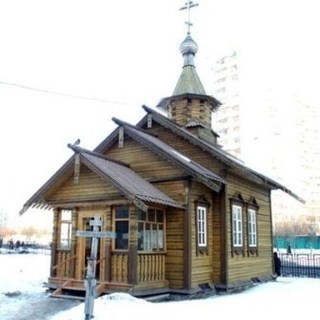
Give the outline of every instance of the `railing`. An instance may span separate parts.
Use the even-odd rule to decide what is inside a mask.
[[[68,278],[72,277],[71,272],[71,261],[76,259],[76,255],[71,256],[70,252],[68,251],[59,251],[61,252],[57,252],[57,263],[56,265],[52,267],[52,275],[54,275],[59,278],[59,287],[61,287],[63,282],[63,278]]]
[[[138,283],[157,281],[165,280],[165,253],[142,253],[138,254],[137,269],[137,275]],[[113,252],[111,260],[111,281],[117,282],[128,283],[128,252]]]
[[[112,253],[111,262],[111,281],[116,282],[128,283],[128,253],[126,252],[114,252]]]
[[[138,283],[161,281],[165,280],[165,253],[142,253],[138,254],[137,269],[137,277]],[[113,252],[111,259],[111,282],[128,283],[128,252]],[[57,264],[51,269],[55,272],[55,276],[60,278],[60,284],[62,284],[64,278],[73,278],[71,266],[72,261],[76,259],[76,255],[71,256],[70,252],[65,251],[57,252]],[[104,258],[96,261],[96,267],[98,269]],[[83,270],[85,278],[86,268]]]
[[[151,281],[158,281],[165,280],[165,255],[164,253],[158,254],[160,253],[153,253],[151,254],[138,254],[138,283],[146,282]]]
[[[57,264],[56,265],[52,267],[52,269],[54,272],[52,274],[58,277],[69,277],[70,275],[70,262],[72,259],[71,255],[69,251],[60,251],[56,253]]]
[[[299,277],[320,278],[320,254],[280,254],[281,266],[281,275],[284,276]]]

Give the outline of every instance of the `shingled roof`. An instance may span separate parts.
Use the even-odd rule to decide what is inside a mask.
[[[148,203],[157,204],[178,208],[183,208],[183,207],[164,193],[145,180],[131,169],[127,166],[97,153],[75,146],[69,145],[80,157],[81,162],[107,182],[111,184],[129,200],[133,202],[137,207],[144,211],[148,210]],[[48,190],[58,179],[58,175],[62,174],[66,174],[66,170],[59,170],[35,195],[28,200],[21,211],[21,214],[27,210],[31,206],[44,206],[49,209],[51,205],[44,200],[44,192]],[[74,160],[74,156],[73,161],[69,161],[65,164],[71,169]]]
[[[131,169],[128,167],[113,161],[93,152],[77,147],[75,151],[79,153],[81,157],[81,161],[86,165],[94,172],[100,175],[104,179],[109,182],[121,192],[139,208],[145,211],[147,210],[146,202],[179,208],[183,207],[164,193],[145,180]]]

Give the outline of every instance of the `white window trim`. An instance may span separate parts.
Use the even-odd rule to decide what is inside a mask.
[[[198,246],[201,247],[207,247],[207,208],[203,206],[197,206],[197,216],[198,240]]]
[[[233,246],[237,248],[242,247],[243,247],[243,225],[242,210],[242,206],[236,205],[232,205],[232,222],[233,242]]]
[[[257,229],[256,216],[257,218],[256,210],[248,208],[248,234],[249,240],[248,238],[249,247],[257,247]]]
[[[61,210],[60,230],[59,235],[59,249],[64,250],[70,250],[71,248],[72,228],[72,211],[70,210]]]

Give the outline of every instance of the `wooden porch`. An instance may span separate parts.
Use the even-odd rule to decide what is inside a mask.
[[[129,267],[130,265],[128,252],[118,252],[116,251],[111,253],[111,259],[106,260],[106,257],[102,257],[96,262],[97,278],[97,296],[114,292],[126,292],[136,296],[148,295],[154,293],[163,292],[168,290],[168,282],[165,278],[165,253],[137,253],[135,281],[136,283],[129,283]],[[76,255],[71,255],[70,251],[61,251],[56,254],[57,263],[51,269],[51,275],[48,280],[48,285],[50,289],[54,290],[51,296],[56,297],[75,299],[84,299],[85,295],[85,280],[86,268],[81,269],[80,258]]]

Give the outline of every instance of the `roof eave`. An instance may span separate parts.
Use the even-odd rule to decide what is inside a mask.
[[[37,192],[35,192],[33,196],[26,201],[19,213],[21,215],[25,213],[29,208],[42,208],[51,209],[50,205],[45,202],[43,198],[44,194],[56,183],[57,183],[59,178],[63,176],[65,174],[72,168],[75,155],[72,155],[59,170],[57,170],[55,174],[49,178],[49,180],[39,188]]]
[[[157,106],[161,109],[166,110],[171,102],[176,100],[180,100],[188,98],[191,99],[198,99],[207,101],[211,108],[210,109],[211,111],[215,111],[221,104],[222,103],[212,96],[200,94],[189,93],[185,93],[183,94],[170,96],[161,99]]]
[[[230,159],[220,154],[215,153],[214,155],[218,160],[222,162],[226,165],[231,169],[235,170],[236,173],[246,177],[250,180],[258,184],[265,184],[268,188],[276,190],[277,189],[281,190],[294,198],[298,201],[304,204],[306,201],[290,190],[284,186],[273,180],[261,174],[250,168],[246,168],[246,167],[236,163]],[[173,132],[181,136],[190,141],[194,144],[200,147],[213,155],[214,150],[211,145],[210,148],[204,141],[197,138],[192,135],[192,133],[186,131],[179,127],[177,127],[167,118],[158,112],[144,105],[143,107],[146,112],[152,114],[155,121],[158,121],[162,125],[167,128],[173,130]],[[146,118],[144,118],[139,122],[139,126],[144,124],[143,120],[146,121]],[[171,97],[162,99],[169,99],[173,97]]]

